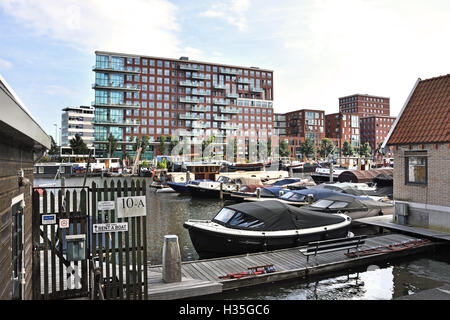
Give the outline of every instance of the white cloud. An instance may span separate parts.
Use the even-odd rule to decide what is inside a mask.
[[[450,43],[443,39],[448,39],[450,35],[450,26],[447,22],[450,6],[448,1],[431,1],[426,3],[419,1],[370,1],[350,0],[346,1],[322,0],[303,3],[294,3],[285,7],[280,15],[284,19],[276,21],[268,19],[264,31],[273,29],[281,45],[277,52],[281,58],[272,61],[275,72],[274,88],[275,104],[277,108],[285,111],[308,107],[325,110],[330,113],[338,111],[338,97],[356,93],[363,93],[391,97],[391,115],[397,115],[418,76],[423,79],[449,73],[450,63]],[[264,11],[271,12],[266,6]]]
[[[11,68],[12,67],[12,63],[10,61],[0,58],[0,70],[6,70]]]
[[[179,26],[176,21],[177,7],[168,1],[164,0],[130,0],[126,1],[116,0],[71,0],[67,1],[53,0],[0,0],[0,8],[4,9],[6,13],[15,17],[37,35],[62,41],[80,50],[91,52],[97,49],[101,50],[172,56],[180,52],[179,47],[180,43],[177,37]]]
[[[228,23],[232,25],[237,27],[241,31],[245,31],[248,27],[246,14],[251,5],[250,0],[231,0],[227,1],[219,2],[213,4],[209,9],[200,13],[200,16],[211,18],[220,18],[224,20]]]

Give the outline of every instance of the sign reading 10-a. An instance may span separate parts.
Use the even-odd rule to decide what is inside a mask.
[[[119,218],[124,218],[140,216],[146,216],[146,196],[130,196],[128,197],[120,197],[116,199],[116,208]]]

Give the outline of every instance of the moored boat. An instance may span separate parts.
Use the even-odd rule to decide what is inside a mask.
[[[389,215],[393,214],[393,204],[388,202],[376,201],[367,197],[361,197],[344,194],[335,195],[321,199],[309,205],[301,207],[304,210],[315,212],[319,212],[331,214],[339,213],[343,213],[351,217],[353,220],[363,218],[382,215]]]
[[[302,211],[295,207],[284,204],[275,200],[271,201],[235,204],[222,208],[212,220],[189,220],[184,223],[184,227],[188,230],[195,249],[201,258],[217,257],[269,250],[273,250],[298,246],[313,241],[347,237],[352,218],[343,214],[337,214],[331,215],[318,212]]]

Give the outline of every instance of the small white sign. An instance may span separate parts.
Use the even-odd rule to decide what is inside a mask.
[[[98,210],[114,210],[115,208],[115,202],[113,201],[99,201],[98,204]]]
[[[59,228],[63,229],[65,228],[69,228],[69,219],[60,219],[59,222]]]
[[[121,197],[117,198],[116,208],[117,212],[119,218],[124,218],[142,216],[146,215],[146,196],[131,196],[129,197]]]
[[[97,233],[116,232],[121,232],[128,231],[128,223],[108,223],[104,224],[93,224],[93,233]]]
[[[43,225],[52,224],[56,224],[56,214],[46,214],[42,215],[42,220],[41,220]]]

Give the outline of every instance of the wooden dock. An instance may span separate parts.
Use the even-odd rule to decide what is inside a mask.
[[[424,236],[424,237],[440,241],[450,241],[450,234],[434,230],[417,227],[410,226],[397,224],[392,221],[393,218],[392,215],[386,215],[384,216],[377,216],[353,220],[353,223],[358,224],[364,224],[381,227],[388,229],[417,236]]]
[[[310,276],[327,274],[361,267],[376,263],[388,261],[393,258],[402,257],[432,249],[438,242],[430,242],[413,248],[358,257],[347,257],[347,249],[319,254],[315,257],[310,257],[309,262],[299,250],[300,247],[242,255],[212,259],[182,262],[182,282],[164,283],[162,279],[162,266],[147,266],[148,276],[148,300],[167,300],[202,297],[206,295],[217,294],[227,290],[292,279],[304,279]],[[407,235],[393,233],[367,238],[361,250],[370,249],[382,246],[386,246],[420,239]],[[275,265],[276,272],[234,279],[223,280],[219,277],[231,273],[247,272],[249,267],[261,266],[264,265]],[[59,270],[55,270],[57,284],[46,283],[50,297],[54,288],[59,288]],[[64,276],[63,288],[66,289],[69,282]]]
[[[213,283],[217,282],[221,284],[223,291],[244,287],[296,278],[305,278],[309,276],[323,274],[372,264],[378,262],[388,261],[390,259],[422,252],[430,249],[437,243],[429,242],[429,243],[416,247],[403,250],[352,258],[345,256],[346,250],[318,254],[316,257],[311,257],[308,263],[305,256],[299,251],[300,247],[221,258],[194,261],[182,263],[182,275],[187,279],[195,279]],[[373,237],[367,239],[361,250],[407,242],[420,239],[411,236],[399,234],[389,234]],[[276,267],[276,272],[234,279],[223,280],[218,278],[229,273],[247,272],[249,267],[265,265],[270,264]],[[162,274],[162,266],[149,266],[149,272]]]

